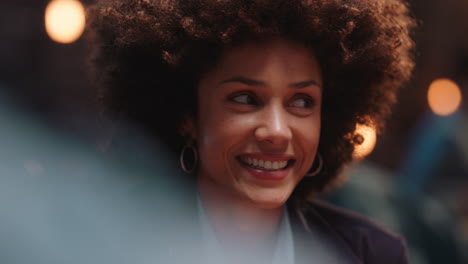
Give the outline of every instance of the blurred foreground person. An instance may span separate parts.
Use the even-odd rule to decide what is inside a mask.
[[[131,144],[138,147],[139,151],[158,161],[151,164],[144,164],[137,159],[119,158],[117,153],[111,157],[105,157],[84,141],[56,131],[23,109],[11,104],[12,99],[3,95],[0,88],[0,119],[2,124],[0,131],[0,212],[0,264],[32,263],[40,264],[61,263],[169,263],[166,248],[168,237],[177,237],[177,232],[164,233],[172,226],[182,226],[186,224],[171,217],[170,222],[154,212],[168,212],[167,208],[185,208],[176,197],[184,197],[175,193],[184,191],[179,184],[175,192],[171,180],[166,177],[164,153],[157,144],[151,145],[151,151],[146,151],[148,143],[143,136],[135,131],[131,135],[140,140]],[[147,190],[138,187],[142,185],[148,186]],[[150,244],[155,248],[146,248]]]
[[[190,262],[219,263],[407,263],[406,248],[402,238],[366,218],[315,200],[314,196],[332,186],[344,164],[350,161],[354,146],[360,141],[353,135],[356,123],[367,123],[382,128],[390,106],[395,100],[395,92],[410,76],[413,64],[410,54],[413,44],[409,34],[414,24],[404,3],[398,0],[326,1],[289,0],[269,1],[212,1],[166,1],[129,0],[125,1],[98,1],[88,12],[93,65],[103,103],[113,117],[137,126],[168,149],[167,158],[172,167],[177,160],[179,168],[163,177],[177,179],[184,188],[185,207],[156,212],[162,216],[170,212],[173,220],[187,219],[193,224],[188,227],[175,222],[173,227],[187,236],[179,242],[176,237],[167,252],[174,252],[173,260],[186,256]],[[118,147],[125,135],[114,135],[109,150]],[[129,159],[139,152],[128,150]],[[177,170],[186,172],[181,178]],[[152,157],[142,157],[151,163]]]

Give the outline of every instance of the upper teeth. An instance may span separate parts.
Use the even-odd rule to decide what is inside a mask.
[[[243,156],[241,157],[242,161],[243,161],[249,165],[259,168],[269,170],[273,170],[284,169],[287,165],[288,161],[287,160],[283,161],[273,161],[257,159],[249,157],[245,157]]]

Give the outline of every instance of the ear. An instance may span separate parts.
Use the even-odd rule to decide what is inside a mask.
[[[184,116],[181,123],[179,127],[179,134],[184,137],[190,136],[194,141],[197,135],[196,127],[194,118],[191,116]]]

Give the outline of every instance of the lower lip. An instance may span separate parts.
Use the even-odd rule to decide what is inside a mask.
[[[288,175],[290,168],[282,169],[284,170],[270,171],[265,171],[252,168],[246,165],[241,163],[244,168],[251,174],[256,178],[263,180],[273,180],[278,181],[283,179]]]

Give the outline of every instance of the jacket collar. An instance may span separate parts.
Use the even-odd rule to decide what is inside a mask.
[[[313,203],[307,202],[299,198],[291,198],[288,206],[291,223],[294,242],[295,259],[297,264],[316,263],[328,263],[351,264],[362,264],[362,262],[354,252],[348,243],[344,240],[327,220],[314,208]]]

